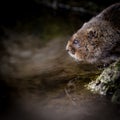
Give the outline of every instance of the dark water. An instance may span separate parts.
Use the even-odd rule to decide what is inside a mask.
[[[2,108],[6,108],[2,110],[2,111],[0,119],[3,120],[68,120],[66,119],[75,120],[97,120],[95,119],[102,120],[107,120],[105,119],[114,120],[119,120],[120,118],[120,111],[119,106],[111,103],[109,99],[104,96],[97,95],[93,94],[86,90],[83,86],[79,84],[79,90],[78,88],[74,91],[73,91],[68,94],[65,92],[66,84],[63,84],[57,88],[48,91],[46,90],[39,91],[38,93],[34,92],[32,93],[28,93],[22,92],[22,97],[12,98],[8,97],[6,103],[4,100]],[[6,105],[7,101],[10,103]]]
[[[41,11],[37,12],[37,16],[27,17],[26,18],[22,17],[18,20],[18,17],[11,28],[10,24],[5,25],[10,29],[5,31],[2,39],[1,46],[4,45],[2,49],[1,60],[1,65],[0,96],[0,120],[69,120],[107,120],[105,119],[114,120],[120,120],[120,106],[115,104],[111,103],[109,96],[102,96],[94,94],[87,90],[84,85],[85,85],[91,80],[95,79],[100,72],[95,66],[78,64],[71,58],[66,54],[65,48],[67,41],[74,32],[81,27],[82,24],[89,19],[92,15],[86,15],[68,11],[58,10],[57,12],[50,9],[45,9],[44,7],[44,12],[42,12],[42,6],[40,10]],[[74,81],[70,87],[70,81],[79,76],[79,78]]]

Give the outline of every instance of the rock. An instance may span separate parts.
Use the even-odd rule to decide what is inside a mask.
[[[119,96],[118,92],[120,93],[120,60],[118,60],[112,64],[103,71],[97,79],[91,82],[87,85],[87,88],[93,92],[96,93],[104,95],[113,95],[112,100],[112,101],[116,101],[119,97],[120,99],[120,95]]]

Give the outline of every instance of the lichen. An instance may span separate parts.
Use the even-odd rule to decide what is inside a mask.
[[[112,95],[112,102],[118,103],[118,99],[120,99],[120,95],[118,94],[117,94],[120,88],[120,60],[118,60],[105,69],[104,70],[97,78],[98,79],[94,80],[87,85],[87,89],[91,90],[92,92],[104,95]],[[120,104],[120,101],[119,102]]]

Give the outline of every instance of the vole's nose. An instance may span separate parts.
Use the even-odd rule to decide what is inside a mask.
[[[75,54],[75,48],[74,48],[71,46],[66,46],[66,51],[71,53],[74,54]]]

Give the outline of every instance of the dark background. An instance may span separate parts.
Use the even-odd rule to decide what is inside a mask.
[[[57,3],[61,3],[73,6],[82,6],[83,8],[89,4],[90,2],[94,4],[100,9],[100,8],[104,8],[114,3],[119,2],[119,0],[103,0],[105,1],[99,0],[100,1],[96,0],[90,0],[92,1],[86,0],[1,0],[0,3],[0,25],[9,26],[15,25],[15,22],[19,20],[24,21],[27,19],[27,20],[31,19],[36,16],[41,16],[41,14],[43,7],[47,7],[48,6],[44,4],[44,5],[41,3],[45,2],[54,3],[52,2],[57,1]],[[93,6],[94,8],[94,5]],[[89,11],[89,8],[88,9]]]

